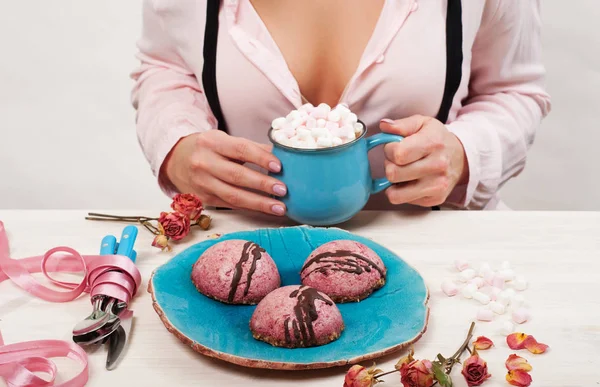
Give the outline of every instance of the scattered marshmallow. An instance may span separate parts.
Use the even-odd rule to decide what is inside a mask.
[[[500,330],[503,335],[507,336],[513,333],[514,333],[514,324],[510,321],[506,321],[504,322],[503,322]]]
[[[512,295],[507,291],[510,289],[508,289],[500,292],[496,297],[496,301],[497,301],[501,303],[505,306],[506,306],[510,305],[513,295]]]
[[[504,305],[501,303],[495,301],[491,301],[488,306],[491,311],[497,314],[501,315],[505,313],[506,309],[505,305]]]
[[[473,284],[478,287],[476,288],[481,288],[485,285],[485,281],[480,277],[475,277],[469,281],[469,284]]]
[[[442,284],[441,287],[442,291],[448,296],[450,297],[455,296],[458,292],[458,287],[453,281],[449,280],[445,280]]]
[[[530,314],[528,310],[524,308],[520,308],[512,312],[512,318],[515,323],[521,324],[529,320],[530,318]]]
[[[525,278],[521,276],[517,276],[514,280],[513,283],[513,287],[517,290],[521,291],[525,290],[528,286],[528,284]]]
[[[461,282],[467,282],[475,277],[476,273],[474,269],[471,269],[469,268],[464,270],[459,273],[458,278]]]
[[[484,276],[485,274],[486,273],[492,271],[492,269],[489,263],[485,262],[481,264],[479,268],[478,273],[480,276]]]
[[[504,292],[512,301],[512,299],[516,294],[515,290],[511,288],[509,288],[504,290]]]
[[[486,294],[478,291],[473,294],[473,299],[474,299],[484,305],[486,305],[491,301],[490,296],[489,296]]]
[[[511,301],[511,306],[513,309],[517,309],[525,304],[525,300],[523,296],[519,294],[514,296]]]
[[[488,285],[492,285],[495,277],[495,272],[491,270],[487,271],[483,274],[483,277],[485,281]]]
[[[467,261],[459,259],[456,259],[454,263],[457,270],[461,272],[470,267]]]
[[[473,298],[473,296],[477,291],[477,286],[473,284],[468,284],[461,289],[461,293],[463,296],[463,297],[468,299]]]
[[[515,279],[515,272],[511,269],[502,269],[497,275],[504,279],[504,281],[511,281]]]
[[[494,313],[490,310],[485,308],[480,308],[482,309],[479,309],[476,316],[478,320],[483,321],[492,321],[494,317]]]
[[[503,276],[495,275],[492,281],[492,285],[494,288],[503,289],[505,285],[505,281],[504,278],[501,277]]]
[[[498,295],[502,292],[502,289],[496,287],[492,287],[489,294],[492,301],[498,300],[497,299]]]
[[[352,141],[359,137],[364,132],[365,128],[358,120],[357,115],[351,112],[346,105],[340,104],[332,109],[329,105],[323,103],[315,107],[310,104],[303,105],[300,109],[289,112],[287,116],[274,119],[271,124],[273,130],[272,137],[275,142],[288,146],[307,149],[324,148],[341,145]]]
[[[509,261],[503,261],[501,264],[501,269],[504,270],[511,269],[511,265]]]

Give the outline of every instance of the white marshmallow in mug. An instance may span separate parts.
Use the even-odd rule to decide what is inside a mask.
[[[358,120],[357,116],[349,110],[348,105],[340,104],[333,108],[323,103],[315,107],[310,104],[303,105],[300,109],[291,111],[287,116],[274,119],[271,124],[273,130],[272,137],[274,141],[292,147],[309,149],[314,148],[325,148],[344,144],[353,141],[362,134],[365,128]],[[311,140],[306,130],[310,131]],[[280,133],[284,134],[285,138]]]

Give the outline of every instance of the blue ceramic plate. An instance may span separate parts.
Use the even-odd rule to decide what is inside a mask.
[[[429,312],[427,304],[428,291],[422,277],[411,267],[391,251],[368,239],[334,228],[314,228],[303,226],[286,228],[262,229],[254,231],[232,233],[194,245],[155,270],[149,284],[149,291],[152,295],[154,307],[167,329],[182,341],[200,353],[246,367],[293,370],[323,368],[351,364],[378,357],[401,349],[418,340],[426,330]],[[227,305],[208,298],[197,291],[190,279],[192,266],[205,250],[216,243],[230,239],[242,239],[252,241],[264,247],[278,265],[283,285],[300,284],[299,271],[305,260],[316,247],[331,241],[341,239],[351,239],[365,244],[380,256],[388,270],[386,284],[360,303],[338,304],[346,327],[339,339],[321,347],[289,349],[276,347],[254,339],[249,328],[249,322],[255,306]]]

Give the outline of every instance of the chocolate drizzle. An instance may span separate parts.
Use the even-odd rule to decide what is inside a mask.
[[[333,302],[323,297],[316,289],[305,286],[302,286],[290,294],[289,298],[297,298],[297,302],[294,308],[295,319],[293,320],[289,317],[285,319],[284,323],[285,337],[286,344],[290,345],[292,342],[292,330],[294,340],[297,344],[301,342],[306,346],[316,346],[317,342],[313,327],[313,323],[319,318],[316,308],[315,301],[320,300],[329,305],[333,305]]]
[[[317,255],[305,263],[301,271],[303,278],[315,272],[318,272],[327,275],[329,271],[341,271],[359,275],[365,272],[371,272],[372,268],[373,268],[379,272],[382,278],[384,277],[384,271],[374,262],[360,254],[347,250],[337,250],[332,252],[325,252]],[[311,265],[321,263],[323,264],[305,274],[302,273]],[[337,258],[343,258],[345,259],[334,259]]]
[[[243,295],[247,296],[250,286],[252,277],[256,269],[257,262],[262,256],[265,250],[255,243],[249,241],[244,244],[240,259],[236,264],[228,299],[231,304],[233,301],[243,273],[243,265],[250,257],[252,254],[252,261],[250,269],[248,270],[246,284]]]

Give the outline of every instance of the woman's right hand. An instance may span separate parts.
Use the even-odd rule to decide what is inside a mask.
[[[259,194],[262,193],[284,196],[287,189],[284,184],[274,178],[246,167],[242,163],[251,163],[277,174],[281,169],[280,161],[269,151],[268,147],[243,138],[231,136],[219,130],[211,130],[201,133],[193,134],[183,138],[173,147],[164,165],[164,173],[180,193],[196,193],[205,205],[257,211],[280,216],[285,215],[285,205],[276,199]],[[260,193],[252,192],[246,189],[260,191]]]

